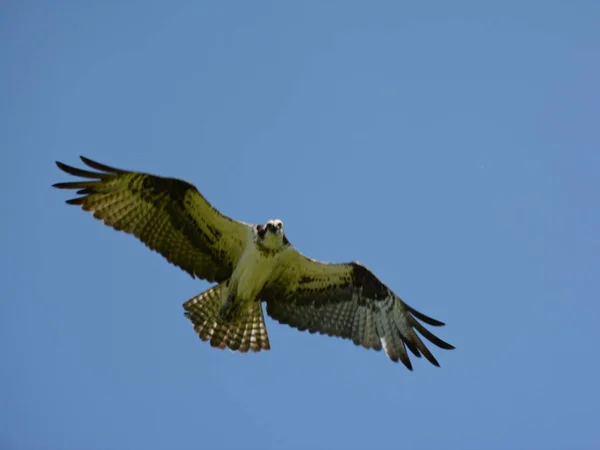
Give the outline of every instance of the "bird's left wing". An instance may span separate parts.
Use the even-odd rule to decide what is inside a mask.
[[[278,321],[296,328],[352,340],[354,344],[379,351],[382,347],[393,362],[400,360],[411,371],[412,365],[406,351],[406,347],[417,357],[423,356],[434,365],[439,366],[438,362],[416,333],[415,330],[432,343],[443,349],[453,349],[454,347],[438,338],[425,328],[417,319],[431,326],[441,326],[445,324],[415,310],[400,299],[368,269],[358,263],[334,264],[315,261],[303,255],[290,245],[281,256],[281,260],[262,293],[262,299],[267,303],[267,313]]]
[[[170,262],[178,266],[190,274],[207,280],[220,282],[229,277],[244,248],[250,232],[250,225],[226,217],[214,208],[209,203],[192,184],[178,179],[162,177],[149,174],[118,169],[81,157],[82,161],[95,171],[84,170],[57,162],[58,167],[68,174],[83,178],[84,180],[54,184],[56,188],[77,190],[78,197],[67,201],[68,204],[79,205],[85,210],[92,212],[95,217],[117,230],[132,234],[152,249],[160,253]]]

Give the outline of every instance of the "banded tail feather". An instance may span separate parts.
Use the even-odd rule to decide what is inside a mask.
[[[261,303],[257,301],[245,309],[237,319],[232,322],[224,322],[219,317],[219,312],[221,305],[220,293],[225,284],[222,283],[192,298],[183,304],[185,315],[192,323],[201,340],[209,342],[211,346],[223,349],[227,348],[244,353],[250,351],[257,352],[270,349],[270,345],[265,324]]]

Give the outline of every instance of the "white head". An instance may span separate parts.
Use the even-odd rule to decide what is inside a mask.
[[[282,248],[287,241],[284,234],[283,227],[283,221],[276,219],[268,221],[265,225],[257,225],[256,232],[257,243],[264,248],[268,250],[274,251]]]

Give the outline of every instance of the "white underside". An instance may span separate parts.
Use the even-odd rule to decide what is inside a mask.
[[[231,294],[230,289],[235,289],[234,296],[238,302],[246,303],[254,301],[261,291],[269,278],[276,264],[278,258],[277,255],[266,256],[259,251],[251,235],[249,241],[232,274],[227,292],[224,292],[224,299]]]

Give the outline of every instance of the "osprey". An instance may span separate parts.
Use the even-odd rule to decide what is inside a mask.
[[[84,164],[97,171],[83,170],[56,161],[57,166],[65,172],[86,180],[53,184],[58,189],[77,189],[79,197],[67,200],[67,204],[78,205],[115,229],[131,234],[191,275],[217,284],[183,304],[185,314],[202,340],[217,348],[243,352],[269,350],[270,344],[264,321],[262,302],[266,303],[267,314],[281,323],[303,330],[352,340],[354,344],[379,351],[383,348],[393,362],[401,361],[409,370],[413,368],[406,349],[418,357],[422,355],[435,366],[440,365],[415,331],[440,348],[450,350],[454,347],[435,336],[417,320],[436,327],[445,324],[415,310],[404,302],[368,269],[357,262],[338,264],[320,262],[306,257],[292,246],[284,233],[282,220],[270,220],[266,224],[252,225],[226,217],[214,208],[192,184],[181,180],[113,168],[82,157]]]

